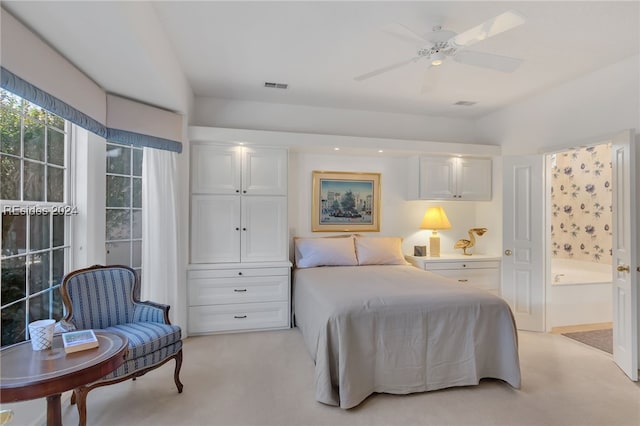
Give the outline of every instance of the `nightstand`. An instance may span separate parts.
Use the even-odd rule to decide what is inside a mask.
[[[499,296],[501,295],[501,286],[500,267],[501,257],[492,255],[474,254],[470,256],[466,256],[461,254],[441,254],[441,257],[429,257],[405,256],[406,260],[416,267],[444,276],[454,279],[462,284],[471,285],[475,287],[489,291]]]

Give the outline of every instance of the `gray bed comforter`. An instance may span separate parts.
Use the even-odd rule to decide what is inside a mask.
[[[482,378],[494,378],[503,380],[518,389],[521,381],[516,330],[511,310],[504,300],[485,291],[462,285],[457,282],[411,266],[397,265],[324,267],[295,270],[293,290],[295,323],[301,331],[308,350],[315,363],[316,399],[323,403],[348,408],[354,407],[374,392],[405,394],[456,386],[475,385]]]

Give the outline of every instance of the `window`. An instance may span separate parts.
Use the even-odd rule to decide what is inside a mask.
[[[68,235],[70,215],[76,213],[67,203],[67,163],[68,137],[70,125],[61,118],[5,90],[0,90],[0,197],[2,205],[1,278],[1,342],[3,346],[29,339],[27,323],[35,320],[52,318],[58,320],[62,317],[63,311],[58,288],[67,269],[69,252]]]
[[[143,149],[107,141],[106,148],[106,258],[107,264],[118,264],[132,267],[138,274],[139,279],[141,272],[142,240],[142,167]]]

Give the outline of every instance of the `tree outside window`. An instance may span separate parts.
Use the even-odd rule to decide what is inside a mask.
[[[1,296],[2,346],[29,339],[27,323],[41,319],[61,319],[63,310],[58,288],[66,270],[69,246],[67,242],[67,231],[72,210],[65,204],[67,195],[66,189],[68,124],[61,118],[5,90],[0,90],[0,197],[2,206],[1,283]]]

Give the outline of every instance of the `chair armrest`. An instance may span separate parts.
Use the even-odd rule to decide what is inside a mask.
[[[170,324],[168,313],[170,306],[168,305],[160,304],[148,301],[139,301],[134,303],[134,321],[139,322],[155,322],[159,323]]]

